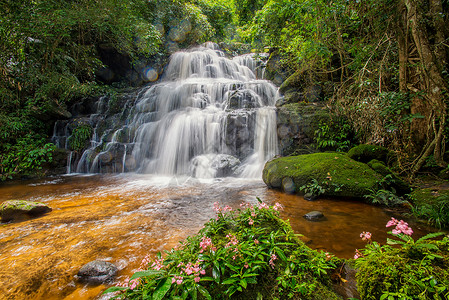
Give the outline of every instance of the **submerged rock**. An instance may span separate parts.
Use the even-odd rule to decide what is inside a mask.
[[[317,221],[323,218],[324,218],[324,214],[321,212],[317,211],[313,211],[308,213],[303,216],[304,218],[310,221]]]
[[[300,188],[307,185],[309,189],[320,189],[321,195],[326,196],[339,196],[346,197],[361,198],[365,195],[370,194],[370,190],[375,189],[378,183],[384,176],[376,172],[367,165],[351,159],[344,154],[336,153],[316,153],[314,154],[278,158],[267,162],[263,171],[263,180],[269,187],[274,188],[281,189],[283,180],[288,177],[292,179],[296,188],[294,192],[301,193]],[[306,189],[302,191],[306,193],[312,192]]]
[[[90,262],[83,266],[79,271],[77,275],[79,280],[82,282],[91,284],[96,285],[112,281],[117,274],[118,268],[114,264],[104,261],[97,260]]]
[[[1,220],[4,222],[27,219],[41,215],[46,213],[52,211],[52,209],[43,203],[38,202],[34,202],[22,200],[11,200],[3,202],[0,206],[0,210]]]

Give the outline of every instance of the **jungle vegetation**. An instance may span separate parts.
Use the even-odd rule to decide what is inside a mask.
[[[240,1],[182,0],[139,0],[129,1],[107,0],[0,0],[0,171],[2,179],[36,173],[46,161],[50,160],[54,147],[49,141],[54,121],[62,116],[67,116],[67,107],[83,98],[108,93],[127,85],[126,81],[106,83],[98,79],[97,74],[107,63],[100,51],[105,45],[124,56],[133,64],[142,59],[155,60],[168,55],[174,41],[181,48],[207,41],[235,44],[247,43],[256,51],[270,51],[271,55],[278,55],[283,69],[288,75],[295,74],[300,77],[303,84],[318,83],[329,86],[326,101],[341,115],[345,116],[356,134],[358,142],[384,146],[398,153],[398,171],[411,177],[426,166],[433,166],[442,170],[447,168],[448,104],[448,61],[449,47],[447,22],[449,4],[447,0],[294,0],[244,0]],[[173,37],[173,28],[184,28],[183,38]]]

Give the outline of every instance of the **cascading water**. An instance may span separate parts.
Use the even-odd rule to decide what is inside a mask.
[[[279,96],[276,87],[268,81],[257,79],[256,73],[261,76],[262,72],[252,55],[240,56],[230,60],[213,44],[209,43],[197,48],[173,54],[160,82],[144,88],[125,108],[114,120],[107,122],[96,114],[88,120],[95,129],[90,148],[82,153],[79,159],[69,163],[71,172],[92,172],[90,173],[136,171],[142,173],[169,175],[187,175],[203,178],[221,177],[225,176],[260,177],[265,162],[277,153],[276,115],[274,104]],[[104,130],[107,123],[110,129]]]

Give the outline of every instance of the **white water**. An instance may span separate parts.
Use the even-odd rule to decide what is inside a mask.
[[[100,136],[96,133],[100,130],[95,127],[91,148],[85,151],[77,161],[77,166],[70,166],[69,170],[83,173],[114,172],[118,173],[131,171],[163,175],[185,175],[203,178],[210,178],[228,176],[239,176],[249,178],[260,177],[265,162],[277,154],[276,114],[274,104],[279,96],[276,87],[268,81],[257,79],[256,74],[262,74],[251,54],[229,60],[213,44],[209,43],[197,48],[173,54],[160,82],[143,89],[133,101],[132,107],[127,115],[124,124],[113,124]]]

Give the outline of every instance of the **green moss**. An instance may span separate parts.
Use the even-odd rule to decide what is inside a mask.
[[[303,72],[299,70],[298,70],[290,76],[284,81],[280,87],[280,92],[285,94],[288,90],[292,89],[296,89],[298,90],[302,88],[304,84]]]
[[[378,173],[385,177],[388,176],[391,178],[389,182],[388,183],[389,186],[385,187],[386,188],[393,187],[397,194],[402,195],[412,192],[411,191],[410,185],[393,173],[390,168],[389,168],[382,162],[376,159],[373,159],[367,163],[368,166]]]
[[[363,258],[356,261],[358,272],[356,276],[357,280],[357,287],[362,299],[374,300],[380,299],[383,294],[395,295],[394,299],[446,299],[444,295],[447,297],[449,282],[449,240],[446,236],[442,241],[430,241],[426,242],[426,247],[393,248],[389,247],[383,247],[382,250],[372,250],[366,252]]]
[[[373,145],[362,144],[352,148],[348,152],[348,157],[358,161],[366,163],[374,159],[381,161],[388,164],[388,161],[391,156],[390,152],[387,148],[379,146]]]
[[[325,188],[332,185],[341,187],[337,192],[333,189],[327,188],[323,195],[330,196],[339,196],[360,198],[370,193],[370,189],[374,189],[382,176],[370,168],[365,164],[355,161],[340,153],[317,153],[313,154],[274,159],[266,163],[263,173],[263,181],[270,187],[277,188],[281,188],[282,180],[287,177],[293,178],[296,188],[296,192],[299,192],[299,187],[312,182],[314,178],[318,183],[322,183]]]

